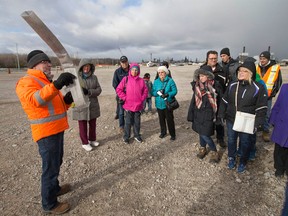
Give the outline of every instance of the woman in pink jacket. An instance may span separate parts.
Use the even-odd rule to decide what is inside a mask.
[[[123,78],[116,89],[116,92],[118,96],[124,103],[123,107],[125,111],[125,119],[124,134],[123,141],[127,144],[129,144],[129,140],[131,132],[131,126],[133,126],[134,139],[139,143],[143,142],[140,133],[141,111],[143,108],[143,101],[147,98],[148,92],[145,82],[140,76],[140,66],[135,63],[131,63],[128,77]]]

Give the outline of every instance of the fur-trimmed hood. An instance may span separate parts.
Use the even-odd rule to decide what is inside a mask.
[[[211,72],[202,68],[198,68],[200,69],[196,69],[194,73],[194,81],[199,81],[199,75],[202,74],[207,76],[208,78],[208,80],[213,80],[214,78],[214,74]]]

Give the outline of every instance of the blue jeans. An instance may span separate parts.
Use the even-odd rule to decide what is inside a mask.
[[[249,157],[250,151],[252,144],[251,139],[253,135],[246,133],[238,132],[233,130],[233,123],[229,121],[226,121],[227,128],[228,144],[228,157],[236,158],[237,148],[237,139],[239,135],[239,140],[241,148],[241,152],[240,163],[246,165]]]
[[[283,207],[281,216],[287,216],[288,214],[288,181],[286,184],[285,195],[285,199],[284,206]]]
[[[63,154],[64,132],[60,132],[60,133],[43,138],[38,141],[39,152],[41,156],[42,160],[42,167],[41,186],[42,206],[44,210],[51,210],[57,203],[57,194],[60,190],[58,178],[62,162]]]
[[[251,140],[250,139],[251,144],[250,153],[249,155],[251,155],[248,157],[253,156],[255,157],[256,153],[256,140],[257,136],[256,133],[254,134],[252,134],[250,138]],[[239,145],[238,147],[237,154],[241,156],[242,152],[241,151],[241,141],[239,141]]]
[[[124,135],[123,139],[129,139],[131,134],[131,126],[133,127],[133,131],[134,137],[138,138],[142,136],[140,136],[140,131],[141,113],[140,111],[136,112],[129,111],[125,111],[126,116],[125,120]]]
[[[272,98],[268,100],[267,101],[267,110],[265,119],[263,127],[263,131],[268,132],[269,132],[270,125],[269,122],[270,115],[272,106]]]
[[[125,122],[124,116],[124,112],[123,105],[118,103],[118,108],[119,122],[119,127],[124,128]]]
[[[208,144],[208,145],[212,152],[213,151],[217,151],[215,144],[213,140],[210,136],[202,135],[199,134],[200,144],[201,147],[206,147],[206,144]]]
[[[143,111],[145,111],[146,107],[146,102],[148,105],[148,111],[152,111],[152,98],[146,98],[146,99],[143,103]]]

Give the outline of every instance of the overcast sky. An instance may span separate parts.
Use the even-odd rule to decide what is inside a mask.
[[[224,47],[229,47],[232,57],[236,58],[245,46],[250,56],[258,55],[270,46],[272,51],[278,59],[288,58],[288,0],[154,0],[29,0],[0,0],[0,53],[16,53],[16,43],[19,53],[28,53],[34,49],[41,49],[50,55],[54,54],[51,50],[25,21],[21,16],[21,12],[33,10],[58,38],[72,57],[93,57],[102,58],[106,57],[119,58],[122,54],[127,55],[130,61],[150,60],[152,52],[152,58],[168,59],[166,58],[183,59],[185,56],[192,60],[199,59],[204,60],[207,51],[212,49],[219,52]]]

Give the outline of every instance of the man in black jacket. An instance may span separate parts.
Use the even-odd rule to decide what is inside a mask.
[[[222,60],[222,62],[220,62],[221,67],[222,65],[223,70],[228,76],[228,81],[226,82],[231,83],[229,82],[233,81],[237,80],[236,71],[239,66],[239,62],[235,60],[230,56],[230,52],[229,48],[223,48],[220,52],[220,56]]]
[[[218,52],[213,50],[211,50],[207,52],[206,59],[206,63],[202,66],[200,67],[204,67],[206,65],[210,66],[215,77],[215,80],[218,81],[221,86],[223,90],[224,93],[228,84],[228,76],[225,71],[224,72],[222,68],[218,63]],[[217,142],[221,147],[225,147],[227,146],[224,140],[224,126],[223,126],[220,124],[216,124],[216,134]],[[218,109],[220,104],[221,98],[217,97],[217,103]]]
[[[117,87],[121,81],[124,77],[128,76],[129,69],[129,65],[128,58],[125,56],[121,56],[120,61],[120,67],[115,70],[112,83],[113,88],[116,90]],[[119,103],[119,99],[116,93],[117,108],[116,111],[116,115],[115,119],[118,119],[119,117],[119,129],[122,134],[124,131],[125,120],[124,119],[124,110],[121,103]]]

